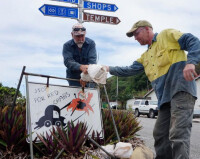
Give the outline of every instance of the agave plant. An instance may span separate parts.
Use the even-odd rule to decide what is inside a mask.
[[[143,127],[139,126],[139,122],[137,120],[134,116],[133,113],[127,111],[117,110],[113,110],[113,114],[115,122],[120,138],[120,139],[124,138],[128,139],[129,138],[134,138],[136,134],[136,133]],[[110,112],[108,109],[103,109],[103,118],[104,132],[105,144],[110,143],[110,141],[114,141],[117,140],[116,133],[115,133]]]
[[[35,142],[33,143],[35,148],[36,148],[37,151],[36,152],[38,151],[40,156],[43,155],[41,156],[46,156],[48,158],[55,158],[58,154],[59,152],[62,148],[58,142],[54,137],[55,134],[58,138],[59,138],[58,134],[55,129],[54,126],[51,131],[49,132],[51,133],[47,133],[46,131],[46,136],[37,134],[37,136],[41,142],[42,143],[37,143]]]
[[[52,134],[62,147],[65,151],[67,153],[77,155],[75,154],[79,155],[82,147],[87,138],[87,136],[89,133],[88,131],[87,133],[87,128],[86,124],[82,122],[78,122],[75,126],[72,121],[70,122],[68,122],[67,125],[66,129],[65,129],[61,127],[57,127],[57,132],[59,136],[59,137],[56,135],[52,133]]]
[[[37,135],[41,142],[42,143],[38,144],[34,143],[35,146],[42,155],[47,157],[50,158],[55,158],[62,149],[64,149],[65,152],[61,154],[64,156],[76,156],[76,157],[82,154],[82,152],[80,151],[83,145],[87,138],[87,134],[88,136],[89,132],[87,132],[87,127],[85,123],[79,122],[75,125],[72,121],[70,122],[68,122],[66,128],[60,127],[53,128],[51,132],[50,131],[50,136],[47,132],[46,135],[47,136],[41,135]]]
[[[104,145],[104,140],[101,136],[101,134],[102,132],[95,131],[93,130],[91,137],[94,141],[100,145]],[[85,146],[90,147],[92,147],[94,149],[99,148],[89,140],[87,140],[85,144]]]
[[[7,107],[3,108],[5,109],[0,108],[0,149],[4,151],[9,152],[9,154],[13,153],[17,154],[23,151],[24,152],[26,152],[28,147],[28,145],[26,141],[26,118],[25,120],[26,114],[25,109],[19,109],[17,106],[12,113],[11,108]]]

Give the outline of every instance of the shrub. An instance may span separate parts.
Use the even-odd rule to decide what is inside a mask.
[[[87,132],[87,128],[86,124],[82,122],[78,122],[75,126],[72,121],[67,123],[67,127],[65,129],[61,127],[57,127],[52,130],[50,135],[46,133],[46,137],[42,135],[38,135],[38,137],[44,145],[47,148],[46,153],[43,153],[46,151],[41,152],[45,155],[50,158],[55,158],[60,150],[64,149],[66,151],[62,155],[66,156],[66,154],[73,156],[78,156],[83,154],[80,151],[87,138],[87,136],[89,132]],[[37,146],[35,143],[34,146],[35,144],[37,148]]]
[[[7,106],[4,109],[0,108],[0,149],[10,154],[17,154],[21,152],[27,152],[28,145],[26,141],[26,121],[25,116],[26,118],[26,113],[24,108],[15,107],[12,114],[11,109],[12,108]]]
[[[33,143],[33,144],[36,149],[34,152],[37,156],[46,156],[48,158],[52,158],[52,159],[56,157],[57,156],[59,152],[62,148],[57,140],[55,140],[54,135],[59,136],[58,133],[57,133],[55,128],[53,127],[52,131],[49,132],[51,133],[47,133],[46,131],[46,136],[42,135],[38,135],[37,133],[37,136],[40,140],[41,142],[40,143],[36,143],[37,137],[36,139]]]
[[[136,133],[143,127],[139,126],[139,123],[132,113],[127,111],[121,110],[112,110],[115,122],[119,135],[120,139],[124,138],[128,139],[129,138],[134,138],[136,134]],[[103,109],[103,114],[102,112],[103,120],[104,132],[105,144],[107,144],[111,142],[112,141],[116,141],[117,139],[117,137],[114,128],[110,112],[108,109]]]
[[[39,140],[40,138],[41,143],[34,143],[34,156],[40,157],[55,158],[62,149],[65,151],[62,153],[62,157],[67,157],[72,156],[76,158],[83,156],[85,152],[89,149],[93,149],[98,148],[88,140],[86,146],[83,147],[89,133],[87,127],[85,123],[79,122],[75,125],[72,121],[67,123],[67,127],[65,128],[60,127],[52,128],[52,130],[44,135],[38,135]],[[0,108],[0,148],[6,158],[13,158],[10,156],[15,156],[19,154],[23,154],[20,156],[26,156],[29,152],[29,146],[26,140],[27,135],[26,132],[26,116],[25,107],[16,106],[14,110],[12,115],[11,112],[11,108],[7,106],[3,108],[5,109]],[[138,131],[142,128],[137,120],[131,112],[119,110],[112,110],[117,129],[120,137],[121,142],[127,139],[133,139]],[[108,109],[103,109],[102,118],[103,118],[104,134],[104,143],[100,136],[101,132],[97,132],[93,131],[91,138],[101,145],[107,144],[111,142],[117,142],[117,139],[112,120],[110,112]]]

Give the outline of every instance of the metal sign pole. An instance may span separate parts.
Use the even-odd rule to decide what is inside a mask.
[[[26,66],[23,66],[23,67],[20,78],[17,88],[14,99],[12,106],[12,108],[11,112],[13,112],[16,102],[17,96],[19,92],[19,90],[22,80]]]
[[[120,138],[118,132],[115,122],[111,108],[108,96],[107,91],[105,86],[104,84],[104,88],[107,99],[108,104],[111,115],[114,127],[119,143],[120,142]]]
[[[83,12],[83,0],[79,0],[78,9],[79,7],[79,20],[78,18],[79,23],[83,23],[82,19],[84,18],[82,18]]]
[[[28,127],[29,132],[30,144],[30,151],[31,159],[33,159],[33,148],[32,137],[32,133],[31,120],[30,109],[29,94],[28,79],[28,75],[25,76],[26,82],[26,94],[27,92],[26,97],[27,109],[27,113]]]
[[[113,159],[115,159],[117,158],[108,152],[103,148],[101,147],[103,146],[101,146],[91,138],[88,136],[88,139],[100,149],[103,151],[109,156]]]

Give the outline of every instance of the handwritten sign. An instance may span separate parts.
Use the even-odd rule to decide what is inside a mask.
[[[28,84],[29,90],[28,89],[29,97],[30,108],[31,116],[30,114],[31,122],[31,126],[33,133],[32,137],[34,141],[38,134],[44,134],[44,132],[52,130],[52,126],[61,126],[65,127],[68,121],[74,121],[75,125],[79,121],[87,123],[88,131],[91,129],[90,134],[91,135],[93,131],[101,132],[103,128],[102,127],[101,108],[100,106],[99,93],[97,89],[92,89],[86,88],[83,95],[80,88],[76,88],[65,86],[61,86],[49,85],[49,88],[44,84],[33,83],[29,82]],[[103,134],[100,135],[103,137]],[[29,126],[28,124],[27,122],[27,126]]]

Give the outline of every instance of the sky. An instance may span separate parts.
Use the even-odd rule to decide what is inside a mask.
[[[0,81],[4,86],[17,87],[23,66],[26,66],[25,72],[32,73],[55,76],[65,78],[66,76],[66,69],[63,63],[62,51],[63,45],[65,42],[71,39],[71,27],[78,22],[74,19],[56,17],[44,16],[38,9],[44,4],[48,4],[72,7],[77,7],[73,4],[48,0],[0,0]],[[84,12],[103,15],[114,16],[119,18],[121,22],[117,25],[104,24],[91,22],[84,22],[83,24],[87,30],[86,36],[94,40],[95,41],[98,55],[98,64],[102,65],[117,66],[126,66],[131,65],[133,61],[137,60],[146,49],[146,46],[140,46],[134,38],[127,38],[126,33],[137,20],[148,20],[153,26],[153,30],[158,33],[164,29],[173,28],[185,33],[191,33],[200,38],[200,0],[134,0],[89,0],[94,2],[115,4],[118,8],[117,12],[112,12],[89,10],[85,10]],[[23,77],[20,91],[25,95],[25,81]],[[34,83],[45,79],[29,77]],[[55,81],[59,83],[62,81]]]

